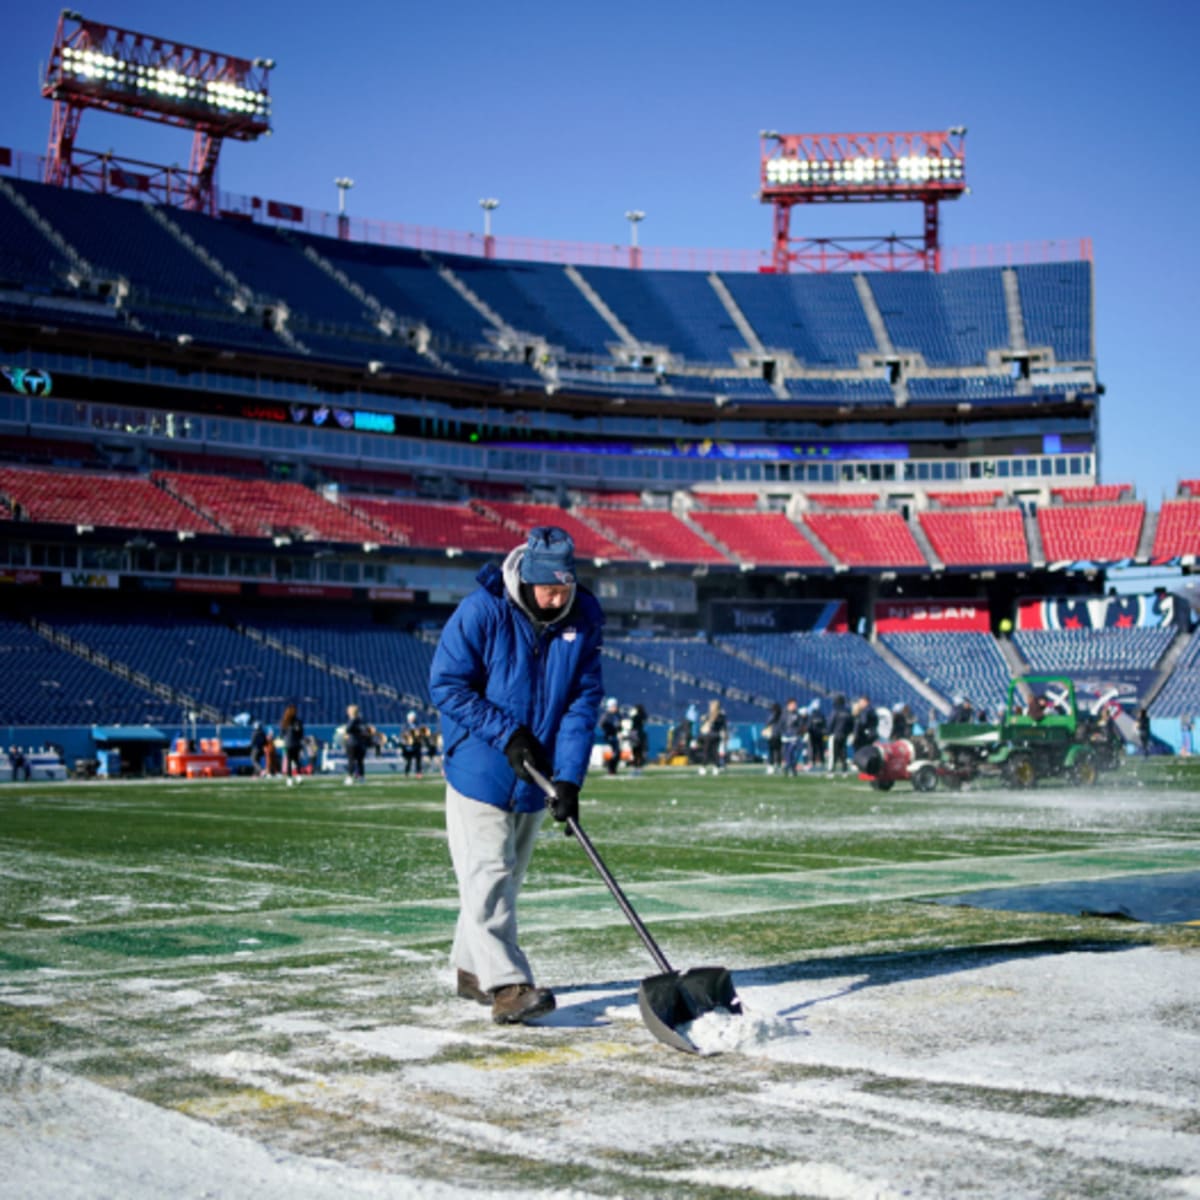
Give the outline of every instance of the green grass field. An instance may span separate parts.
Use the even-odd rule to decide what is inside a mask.
[[[928,904],[928,898],[996,886],[1200,869],[1200,763],[1155,760],[1133,764],[1085,795],[1043,786],[1024,794],[984,785],[964,793],[875,792],[857,779],[777,778],[746,767],[715,779],[677,771],[588,783],[581,820],[675,965],[728,965],[753,1013],[790,1023],[792,1035],[710,1058],[684,1055],[657,1044],[638,1019],[633,993],[654,966],[576,844],[547,822],[522,902],[523,941],[540,981],[559,991],[560,1010],[540,1026],[500,1029],[482,1008],[454,998],[446,957],[456,909],[444,836],[440,782],[310,780],[296,790],[274,781],[4,785],[0,790],[0,1038],[12,1128],[46,1123],[29,1075],[38,1067],[127,1096],[282,1155],[332,1162],[387,1196],[417,1185],[605,1196],[860,1195],[972,1195],[1161,1195],[1200,1184],[1200,1121],[1181,1099],[1200,1076],[1200,1018],[1185,997],[1200,968],[1200,928]],[[1140,996],[1139,982],[1161,971],[1162,983],[1125,1016],[1113,988]],[[1152,1053],[1112,1038],[1127,1015]],[[1158,1053],[1177,1063],[1168,1088],[1150,1069]],[[1137,1085],[1120,1057],[1133,1052],[1149,1075]],[[1087,1021],[1098,1038],[1061,1057]],[[1137,1153],[1106,1152],[1118,1129]]]

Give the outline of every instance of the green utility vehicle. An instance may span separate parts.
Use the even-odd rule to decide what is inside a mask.
[[[947,724],[937,730],[943,761],[939,777],[946,786],[955,787],[982,774],[1000,774],[1011,787],[1030,788],[1041,778],[1058,777],[1082,786],[1093,786],[1100,770],[1116,768],[1123,754],[1121,739],[1107,711],[1094,716],[1079,710],[1073,681],[1068,676],[1031,674],[1013,680],[1009,686],[1005,708],[998,724]]]

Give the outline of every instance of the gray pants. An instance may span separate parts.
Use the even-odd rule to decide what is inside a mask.
[[[453,966],[475,975],[484,991],[512,984],[534,982],[530,966],[517,941],[516,903],[546,810],[518,814],[466,797],[447,784],[446,801],[448,844],[459,888],[460,908],[451,955]]]

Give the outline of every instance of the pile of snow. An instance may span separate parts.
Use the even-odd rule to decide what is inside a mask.
[[[797,1031],[789,1021],[774,1015],[769,1016],[743,1008],[743,1012],[737,1015],[724,1007],[713,1010],[679,1027],[679,1032],[693,1044],[702,1055],[710,1055],[733,1052],[751,1054],[762,1051],[773,1042],[797,1036]]]

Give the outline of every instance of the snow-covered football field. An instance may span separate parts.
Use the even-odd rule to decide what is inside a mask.
[[[1196,872],[1200,865],[1200,772],[1156,763],[1107,779],[1090,795],[1054,790],[878,794],[856,780],[781,780],[735,771],[715,780],[670,772],[588,785],[582,820],[676,967],[721,963],[732,970],[747,1013],[707,1018],[693,1033],[706,1054],[686,1056],[655,1041],[637,1014],[636,985],[655,968],[573,842],[547,827],[523,901],[523,939],[540,979],[558,992],[559,1010],[535,1026],[498,1028],[483,1007],[456,998],[445,954],[455,911],[436,784],[377,783],[360,790],[313,781],[292,793],[270,782],[0,787],[0,1196],[9,1197],[549,1197],[1122,1197],[1200,1196],[1200,926],[1105,919],[1073,912],[997,911],[928,901],[996,888]]]

